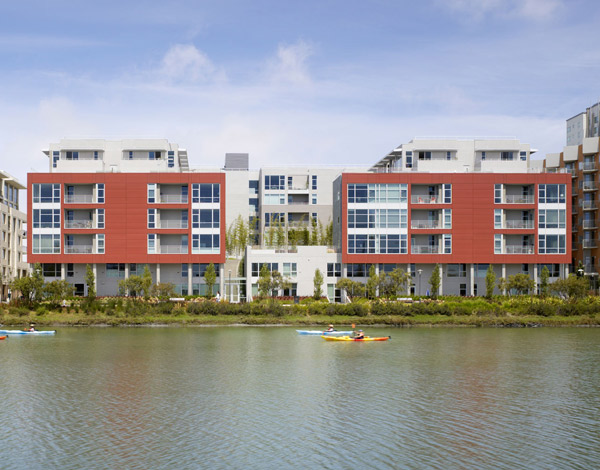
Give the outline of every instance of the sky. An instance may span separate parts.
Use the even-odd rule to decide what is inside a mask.
[[[187,149],[191,167],[222,166],[226,152],[249,152],[251,168],[273,165],[369,165],[416,136],[513,136],[539,150],[533,158],[561,151],[566,142],[565,121],[600,99],[600,3],[595,0],[343,0],[288,2],[265,0],[222,0],[218,2],[194,0],[146,1],[22,0],[2,3],[0,16],[0,167],[25,182],[28,171],[48,171],[48,162],[42,150],[64,138],[164,138]]]

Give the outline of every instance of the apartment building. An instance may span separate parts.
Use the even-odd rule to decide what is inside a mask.
[[[1,223],[0,256],[0,301],[7,299],[9,295],[9,285],[16,278],[23,276],[27,273],[27,264],[24,255],[25,227],[25,213],[20,211],[19,200],[19,190],[26,189],[21,183],[5,171],[0,171],[0,219]]]
[[[49,157],[49,173],[29,173],[27,187],[29,204],[28,263],[41,263],[46,280],[65,279],[74,285],[78,295],[86,294],[85,276],[86,266],[90,265],[94,271],[98,296],[118,294],[118,281],[134,274],[141,275],[145,266],[149,266],[155,283],[172,282],[180,294],[205,294],[203,275],[209,263],[215,264],[219,281],[215,289],[223,289],[223,278],[225,219],[225,175],[221,172],[190,172],[186,151],[165,140],[63,140],[43,152]]]
[[[575,146],[582,145],[586,138],[600,137],[600,102],[587,108],[586,111],[580,113],[566,120],[566,146]]]

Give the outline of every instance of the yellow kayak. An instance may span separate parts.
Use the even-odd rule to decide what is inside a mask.
[[[326,336],[322,335],[321,337],[327,341],[355,341],[359,342],[368,341],[386,341],[391,338],[391,336],[381,337],[369,337],[367,336],[363,338],[355,338],[348,336],[335,337],[331,336]]]

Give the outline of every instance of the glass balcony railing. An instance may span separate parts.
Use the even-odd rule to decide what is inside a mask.
[[[436,254],[440,252],[439,247],[439,245],[412,245],[411,248],[411,253],[414,254]]]
[[[505,254],[533,254],[535,253],[535,249],[533,245],[525,245],[527,246],[519,245],[506,245],[504,251]]]

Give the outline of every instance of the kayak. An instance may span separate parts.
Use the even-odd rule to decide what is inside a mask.
[[[349,336],[336,337],[324,336],[323,334],[322,338],[328,341],[354,341],[358,342],[371,341],[386,341],[391,338],[391,336],[381,337],[369,337],[367,336],[361,339],[357,338],[353,338]]]
[[[0,334],[5,335],[53,335],[57,332],[53,330],[49,331],[35,331],[13,330],[0,330]]]
[[[5,334],[4,336],[0,336],[0,340],[2,340],[6,339],[7,336]]]
[[[331,332],[316,330],[295,330],[301,335],[315,335],[324,336],[322,335],[331,336],[344,336],[352,334],[352,331],[331,331]]]

